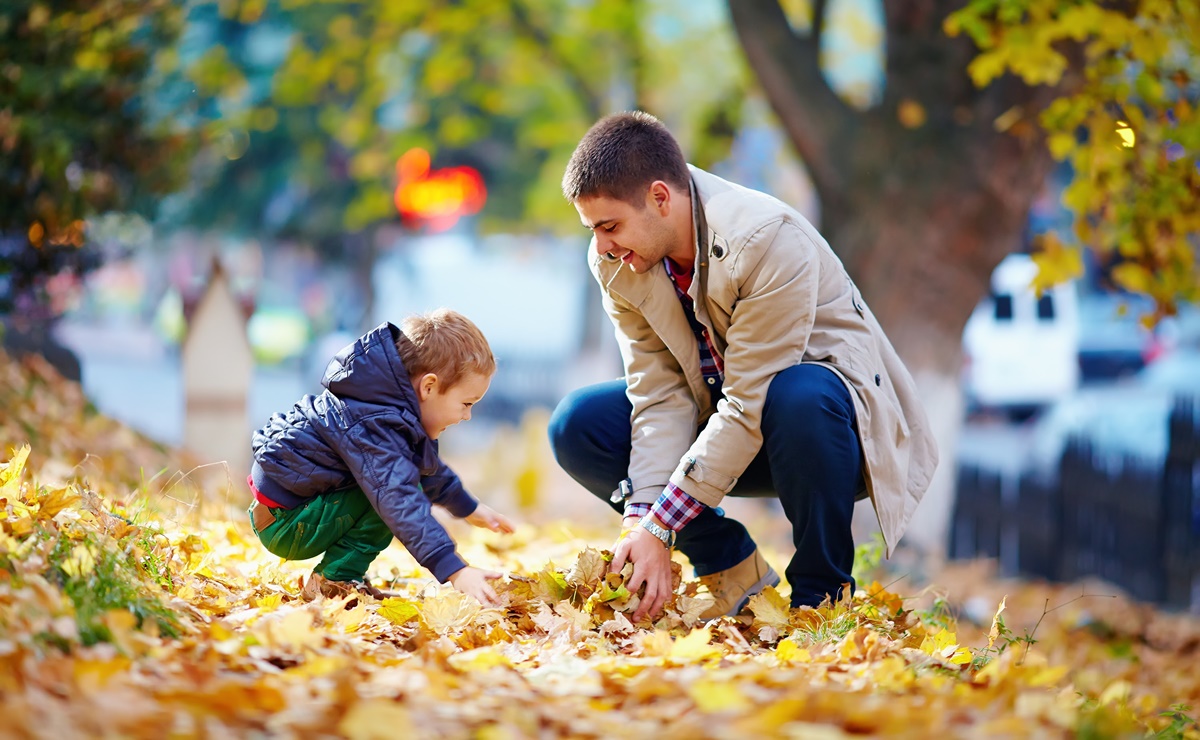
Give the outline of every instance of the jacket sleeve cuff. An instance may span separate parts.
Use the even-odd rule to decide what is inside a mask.
[[[655,503],[667,485],[667,481],[648,485],[642,485],[635,489],[629,498],[626,502],[626,506],[633,504],[644,504],[651,506]]]
[[[437,580],[441,583],[446,583],[452,575],[468,565],[466,563],[453,548],[440,557],[433,563],[427,566]]]
[[[724,496],[731,491],[738,481],[737,477],[729,476],[712,469],[699,462],[694,458],[689,457],[684,459],[671,477],[669,482],[707,507],[717,507]]]
[[[464,489],[460,488],[456,494],[439,503],[450,513],[457,518],[465,518],[473,513],[478,508],[479,502]]]

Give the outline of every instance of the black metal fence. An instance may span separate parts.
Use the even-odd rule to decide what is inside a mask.
[[[1074,438],[1067,446],[1054,479],[1048,480],[1030,474],[1010,475],[971,466],[960,467],[948,552],[952,558],[996,558],[1004,574],[1067,582],[1092,575],[1116,584],[1135,598],[1176,608],[1200,611],[1200,419],[1195,401],[1182,399],[1176,403],[1169,418],[1169,442],[1166,460],[1155,464],[1132,458],[1113,459],[1098,454],[1085,438]]]

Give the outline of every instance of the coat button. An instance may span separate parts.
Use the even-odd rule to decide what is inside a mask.
[[[874,378],[876,386],[880,386],[881,382],[881,376],[877,373]]]
[[[716,381],[716,379],[711,377],[707,379],[707,383],[710,385],[714,385]]]
[[[724,257],[724,249],[720,245],[714,244],[712,248],[712,254],[715,258],[719,260]]]

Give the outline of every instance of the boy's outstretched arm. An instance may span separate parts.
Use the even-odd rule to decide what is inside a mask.
[[[514,526],[508,518],[483,503],[479,503],[475,511],[465,518],[466,522],[474,526],[508,534],[514,532]]]

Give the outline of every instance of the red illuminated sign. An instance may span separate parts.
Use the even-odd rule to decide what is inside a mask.
[[[442,231],[451,227],[462,217],[479,212],[486,200],[486,189],[482,176],[474,168],[462,166],[431,170],[431,157],[425,149],[415,148],[404,153],[396,163],[397,181],[394,200],[397,209],[406,224],[424,226],[433,231]]]

